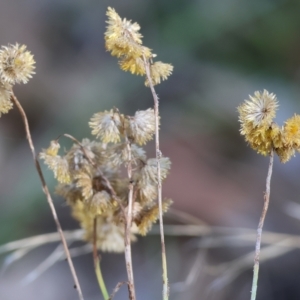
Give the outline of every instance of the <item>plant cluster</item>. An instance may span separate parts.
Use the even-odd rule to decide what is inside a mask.
[[[109,7],[107,11],[108,21],[107,20],[108,25],[105,34],[105,41],[106,49],[110,51],[111,55],[119,58],[119,65],[122,70],[131,72],[133,74],[145,76],[146,74],[146,70],[145,61],[151,60],[150,71],[151,80],[153,85],[159,84],[162,80],[166,80],[171,74],[173,70],[173,66],[169,64],[161,62],[162,61],[153,62],[153,58],[157,55],[153,54],[151,49],[142,45],[142,36],[139,32],[140,28],[139,24],[123,19],[118,15],[114,9]],[[149,87],[149,80],[146,78],[145,84]]]
[[[245,102],[238,107],[239,115],[239,120],[241,124],[241,128],[240,130],[241,134],[245,136],[245,139],[254,150],[265,156],[270,155],[272,149],[276,152],[279,157],[281,162],[285,163],[294,155],[296,151],[300,152],[300,115],[295,114],[294,116],[285,121],[284,126],[280,126],[273,121],[276,115],[276,110],[278,106],[278,102],[275,94],[269,92],[265,90],[262,92],[256,91],[253,96],[249,96],[251,100],[245,100]]]
[[[89,241],[93,241],[93,220],[97,217],[97,245],[100,250],[119,252],[124,251],[124,214],[128,209],[128,188],[130,180],[134,187],[133,192],[134,204],[131,231],[131,239],[134,240],[134,233],[146,234],[158,217],[157,188],[157,174],[156,159],[147,159],[146,153],[141,146],[152,138],[154,131],[154,113],[152,108],[142,111],[137,111],[134,116],[125,116],[115,109],[94,114],[89,123],[93,134],[100,139],[94,140],[84,139],[80,142],[76,141],[72,147],[62,156],[57,154],[60,147],[58,140],[52,141],[48,149],[43,150],[40,156],[53,172],[59,183],[56,189],[57,193],[65,198],[72,210],[72,214],[79,222],[81,226],[85,231],[85,238]],[[170,159],[164,156],[161,160],[161,180],[165,179],[170,168]],[[124,171],[130,165],[133,170],[132,180],[124,175]],[[165,212],[172,201],[166,198],[162,203]]]
[[[153,62],[155,56],[150,48],[143,46],[138,24],[121,18],[110,6],[107,11],[108,25],[105,34],[105,47],[112,55],[118,57],[121,69],[139,75],[145,76],[145,83],[151,90],[154,101],[154,109],[139,110],[132,116],[122,114],[115,108],[94,114],[91,118],[89,124],[96,138],[92,140],[85,138],[80,142],[71,135],[65,134],[63,136],[71,139],[74,143],[69,150],[59,154],[59,138],[50,142],[50,146],[38,155],[52,171],[58,182],[56,192],[63,197],[71,208],[72,215],[84,230],[86,240],[93,243],[93,255],[96,275],[104,298],[109,299],[108,294],[102,277],[97,250],[116,252],[124,251],[128,278],[129,298],[135,300],[135,292],[131,253],[131,242],[136,239],[136,234],[146,235],[155,221],[160,220],[161,241],[162,247],[163,293],[164,300],[168,300],[168,283],[162,214],[167,211],[172,201],[168,199],[162,199],[161,183],[167,176],[171,164],[169,158],[162,156],[159,147],[159,122],[158,99],[153,86],[170,77],[174,66],[159,61]],[[84,299],[65,238],[60,224],[34,148],[26,114],[12,90],[13,85],[17,83],[26,83],[33,74],[35,61],[25,45],[16,44],[0,48],[0,115],[9,111],[15,104],[21,113],[28,141],[38,173],[60,235],[78,293],[79,299]],[[148,158],[143,146],[155,136],[156,158]]]

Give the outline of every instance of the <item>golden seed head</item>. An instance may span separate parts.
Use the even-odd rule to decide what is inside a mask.
[[[27,83],[34,73],[35,65],[35,61],[32,54],[27,50],[25,45],[20,46],[19,44],[14,44],[16,45],[2,46],[0,53],[0,74],[2,82],[5,82],[10,84],[21,83]]]
[[[89,125],[92,129],[92,134],[97,136],[97,139],[99,136],[104,143],[108,143],[110,142],[115,143],[120,141],[120,137],[122,125],[122,121],[123,117],[117,112],[113,111],[115,110],[112,110],[108,111],[101,112],[94,114],[89,123]]]
[[[275,116],[278,105],[277,99],[275,94],[271,93],[264,89],[263,93],[256,91],[253,96],[249,96],[251,100],[246,100],[243,104],[238,107],[239,115],[240,113],[239,120],[242,124],[246,123],[250,123],[256,126],[270,126]]]
[[[147,143],[147,141],[151,140],[155,131],[155,117],[154,110],[150,108],[149,109],[142,111],[137,111],[134,116],[135,117],[129,117],[128,120],[128,128],[129,130],[128,135],[132,138],[134,142],[140,145]]]
[[[286,144],[295,148],[295,150],[298,150],[300,147],[300,115],[295,114],[295,115],[286,121],[284,127],[284,135]]]

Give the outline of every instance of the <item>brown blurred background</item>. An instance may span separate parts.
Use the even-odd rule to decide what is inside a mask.
[[[123,113],[132,114],[137,110],[154,106],[150,91],[144,86],[142,78],[120,71],[117,60],[104,50],[105,13],[108,6],[114,7],[119,15],[140,23],[145,45],[158,54],[158,60],[174,64],[174,74],[156,88],[160,98],[162,153],[172,159],[172,171],[163,187],[164,195],[174,200],[174,208],[192,214],[210,226],[256,229],[261,212],[268,164],[268,158],[259,156],[248,147],[239,133],[238,117],[236,107],[254,91],[266,89],[276,94],[280,105],[276,121],[281,124],[295,113],[300,113],[300,2],[289,0],[221,0],[124,1],[34,0],[0,0],[0,44],[17,43],[26,44],[36,59],[36,74],[28,84],[16,87],[15,92],[27,112],[37,151],[48,146],[49,141],[64,133],[70,133],[78,138],[91,137],[87,122],[93,113],[117,106]],[[26,237],[55,231],[55,226],[36,174],[19,114],[15,109],[0,118],[0,244]],[[198,246],[202,238],[167,237],[167,250],[171,287],[171,299],[237,300],[250,299],[252,267],[247,267],[226,284],[226,271],[230,273],[231,260],[237,259],[254,249],[254,243],[237,245],[221,243],[218,247],[205,249]],[[29,284],[24,284],[24,278],[55,249],[56,244],[37,249],[3,270],[0,276],[0,299],[8,300],[29,299],[33,300],[78,299],[72,287],[72,279],[66,262],[59,262]],[[300,233],[299,208],[295,203],[299,202],[300,160],[299,155],[283,166],[276,157],[271,192],[271,203],[265,225],[265,230],[296,235]],[[271,300],[300,299],[300,251],[296,250],[262,263],[257,299]],[[134,264],[138,300],[161,299],[160,243],[157,234],[141,239],[133,246]],[[88,254],[74,259],[86,300],[102,299],[94,275],[92,257]],[[126,278],[123,254],[102,254],[103,271],[109,290]],[[53,196],[64,229],[76,229],[78,224],[69,217],[69,209],[59,197]],[[55,184],[52,173],[44,168],[47,181],[53,192]],[[127,299],[124,286],[114,300]],[[223,272],[212,272],[211,268],[227,263]],[[172,224],[180,223],[176,217],[169,217],[167,223]],[[2,255],[1,261],[4,266],[11,257]],[[150,156],[154,155],[154,143],[148,146]],[[66,140],[65,147],[71,146]],[[185,284],[178,284],[189,279]]]

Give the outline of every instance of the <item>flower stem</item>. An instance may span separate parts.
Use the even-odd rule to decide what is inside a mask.
[[[255,251],[254,264],[253,273],[253,277],[251,293],[251,300],[255,300],[256,298],[259,269],[259,260],[261,244],[262,235],[262,231],[265,219],[269,204],[270,194],[270,185],[272,173],[274,157],[274,151],[272,148],[270,155],[270,159],[267,177],[266,180],[266,190],[264,196],[264,203],[262,212],[258,226],[257,231],[256,246]]]
[[[28,120],[26,114],[22,106],[15,95],[12,93],[11,98],[12,102],[15,104],[19,111],[23,120],[25,130],[30,149],[31,150],[36,169],[42,184],[42,189],[45,194],[52,213],[53,218],[56,224],[57,230],[59,232],[69,266],[74,282],[74,286],[76,289],[80,300],[84,300],[83,296],[77,275],[70,254],[67,243],[64,236],[61,225],[59,221],[53,201],[48,188],[42,172],[41,167],[37,158],[37,157],[31,135]]]
[[[93,245],[93,256],[95,272],[98,283],[103,296],[104,300],[108,300],[109,299],[109,295],[103,278],[100,265],[100,261],[99,256],[97,252],[97,217],[94,218]]]
[[[125,247],[125,258],[126,266],[128,281],[129,296],[130,300],[136,300],[135,289],[133,271],[132,263],[131,240],[131,229],[132,221],[133,199],[133,191],[134,185],[133,187],[132,171],[132,167],[131,158],[132,160],[131,148],[130,141],[129,143],[127,136],[126,138],[128,153],[128,163],[127,170],[129,181],[128,205],[127,214],[125,212],[125,235],[124,239]]]
[[[163,219],[162,196],[161,172],[160,159],[162,155],[159,144],[159,100],[154,88],[153,83],[151,78],[149,61],[143,56],[144,63],[147,77],[152,94],[154,102],[155,124],[155,147],[156,151],[157,169],[157,175],[158,181],[157,185],[158,195],[159,215],[160,229],[161,244],[162,256],[162,267],[163,289],[163,300],[168,300],[169,296],[169,288],[168,283],[167,266],[166,253],[164,235]]]

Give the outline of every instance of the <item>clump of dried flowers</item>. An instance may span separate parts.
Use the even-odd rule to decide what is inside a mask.
[[[55,177],[59,183],[56,189],[57,193],[65,198],[71,208],[73,217],[78,220],[85,233],[85,239],[94,243],[94,259],[96,275],[104,298],[108,300],[108,294],[104,285],[99,265],[97,250],[119,252],[125,251],[125,257],[128,276],[129,298],[135,300],[135,295],[130,246],[132,241],[136,239],[136,234],[146,235],[151,228],[153,223],[159,218],[161,231],[163,270],[163,296],[164,300],[168,299],[168,284],[165,253],[162,214],[167,211],[172,201],[168,199],[162,200],[161,191],[161,182],[166,178],[170,168],[170,161],[168,157],[163,157],[159,148],[159,123],[158,98],[153,87],[169,77],[173,70],[173,66],[159,61],[152,62],[156,56],[151,49],[142,45],[142,36],[139,32],[140,26],[122,18],[110,6],[107,11],[108,25],[105,34],[105,47],[114,56],[118,57],[121,69],[139,75],[146,76],[145,84],[150,87],[154,100],[154,108],[138,111],[132,116],[122,114],[115,108],[108,111],[100,112],[93,115],[89,123],[96,140],[83,139],[81,143],[70,135],[64,135],[75,142],[65,154],[59,155],[60,144],[58,139],[51,142],[49,147],[41,152],[39,156],[53,172]],[[13,93],[12,86],[17,83],[27,83],[34,73],[34,66],[35,62],[31,53],[26,50],[26,46],[17,44],[2,47],[0,51],[0,115],[9,111],[15,103],[22,116],[29,144],[42,185],[63,243],[79,298],[83,299],[82,293],[65,239],[49,192],[36,155],[29,128],[27,117],[21,105]],[[142,146],[152,139],[155,133],[156,157],[148,159]]]
[[[296,152],[300,152],[300,115],[295,115],[287,120],[283,126],[280,126],[273,121],[276,115],[276,111],[278,107],[278,102],[275,94],[269,92],[265,90],[262,92],[255,91],[254,96],[250,96],[250,100],[245,100],[245,102],[238,107],[239,115],[239,120],[241,124],[240,133],[244,135],[245,139],[254,150],[265,156],[270,155],[272,149],[276,152],[279,157],[280,161],[284,163],[290,160],[290,159]]]
[[[110,51],[111,55],[119,58],[119,65],[122,70],[131,72],[132,74],[141,75],[146,75],[146,68],[144,60],[151,60],[150,70],[152,83],[154,85],[161,83],[162,80],[166,80],[171,74],[173,70],[173,66],[169,64],[160,61],[154,62],[152,60],[156,55],[152,53],[152,50],[142,44],[142,34],[139,32],[140,28],[139,24],[123,19],[118,15],[114,9],[109,7],[107,11],[108,21],[107,20],[108,25],[105,34],[105,45],[107,50]],[[149,87],[149,81],[147,78],[145,84]]]
[[[65,198],[72,210],[72,215],[77,219],[84,230],[86,240],[93,242],[93,220],[97,217],[97,247],[103,251],[124,252],[124,214],[128,209],[128,185],[133,183],[133,207],[131,233],[131,239],[135,240],[135,233],[146,234],[158,217],[157,188],[157,171],[155,159],[147,159],[144,149],[140,147],[153,137],[154,131],[154,113],[152,109],[136,112],[134,116],[123,115],[115,109],[94,114],[89,123],[93,133],[99,139],[95,140],[84,139],[80,142],[76,142],[64,155],[59,155],[58,151],[60,147],[58,141],[52,141],[49,148],[42,151],[40,156],[53,172],[59,183],[56,189],[57,193]],[[164,156],[161,160],[161,180],[165,179],[170,169],[170,159]],[[123,171],[131,164],[133,172],[132,179],[128,178]],[[164,210],[166,211],[171,203],[170,199],[163,200]]]

